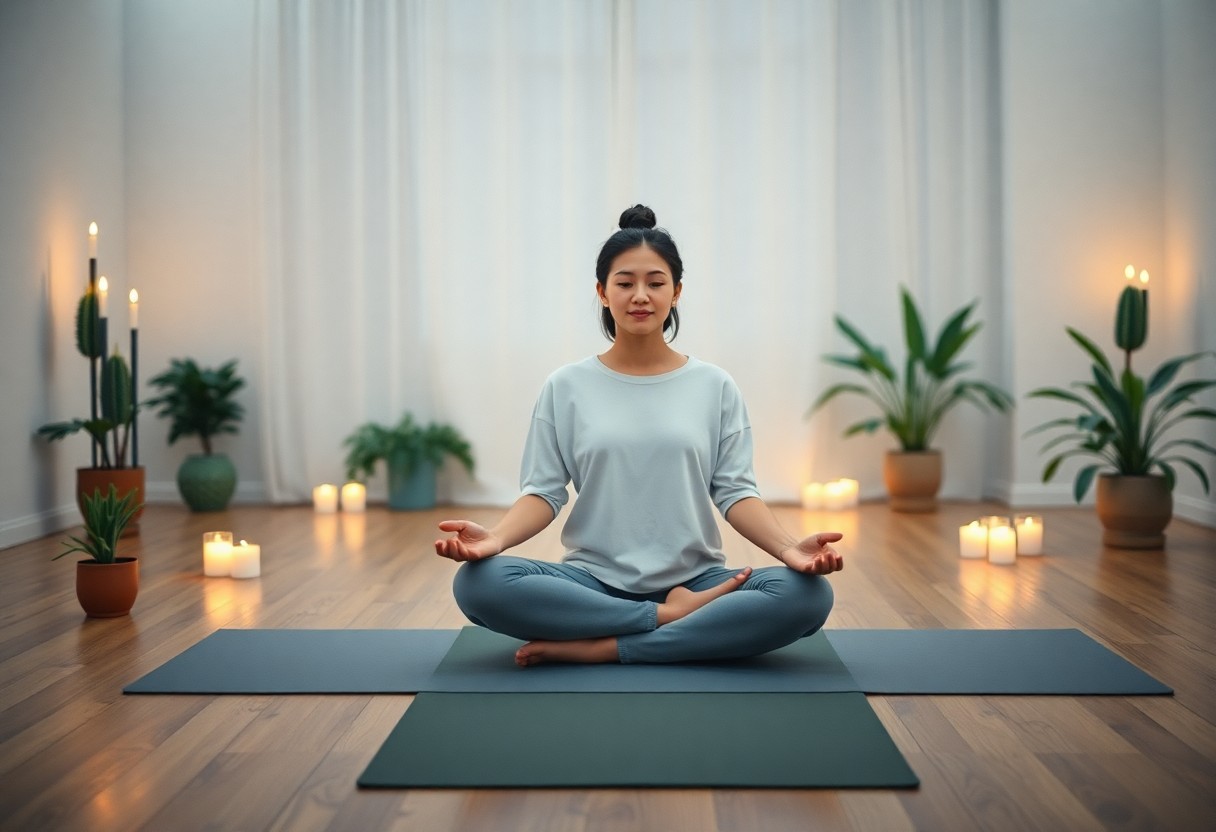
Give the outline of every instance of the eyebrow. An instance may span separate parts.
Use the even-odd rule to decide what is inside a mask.
[[[622,269],[612,273],[615,275],[628,275],[632,276],[636,272],[626,269]],[[648,276],[655,275],[667,276],[668,273],[664,271],[656,269],[657,270],[652,270],[646,273]]]

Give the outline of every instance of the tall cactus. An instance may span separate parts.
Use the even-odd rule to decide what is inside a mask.
[[[101,418],[112,424],[112,440],[115,460],[125,459],[129,427],[133,416],[132,393],[132,379],[127,363],[120,353],[116,344],[113,352],[105,361],[102,369],[101,386]]]
[[[79,303],[76,316],[76,342],[78,351],[85,357],[91,359],[99,358],[102,352],[98,328],[98,301],[95,292],[90,289],[85,292]]]
[[[1118,347],[1126,352],[1130,352],[1142,347],[1146,340],[1148,331],[1148,304],[1147,291],[1133,286],[1126,286],[1121,294],[1118,305],[1115,324],[1115,340]]]

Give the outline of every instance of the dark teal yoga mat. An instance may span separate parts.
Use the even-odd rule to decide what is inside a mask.
[[[357,782],[364,788],[641,787],[901,788],[918,786],[918,780],[861,693],[544,693],[422,693],[415,699]]]
[[[126,687],[123,693],[262,694],[341,693],[406,693],[425,689],[432,673],[460,631],[454,630],[247,630],[225,629],[215,633]]]
[[[863,692],[878,694],[1008,694],[1101,695],[1171,694],[1173,690],[1075,628],[1044,630],[828,630],[827,637]]]
[[[478,627],[465,627],[423,690],[455,692],[832,692],[860,690],[822,632],[762,656],[728,662],[651,665],[614,665],[543,664],[522,668],[514,663],[514,653],[524,642]]]

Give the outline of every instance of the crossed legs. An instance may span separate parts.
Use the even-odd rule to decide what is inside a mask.
[[[605,585],[578,567],[500,555],[462,565],[454,581],[454,595],[460,608],[473,623],[530,642],[516,654],[520,665],[546,661],[620,661],[626,663],[654,663],[741,658],[774,650],[822,628],[834,600],[829,582],[820,576],[807,576],[782,566],[743,570],[714,567],[671,591],[644,595],[627,593]]]

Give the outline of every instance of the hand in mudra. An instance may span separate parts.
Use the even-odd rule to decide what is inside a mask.
[[[498,554],[502,548],[500,540],[483,527],[470,521],[458,520],[447,520],[439,523],[440,530],[447,532],[454,532],[456,536],[435,540],[435,550],[438,555],[457,561],[475,561]]]
[[[826,532],[810,536],[780,552],[779,559],[790,568],[805,574],[824,575],[843,569],[843,557],[829,545],[842,539],[843,534],[835,532]]]

